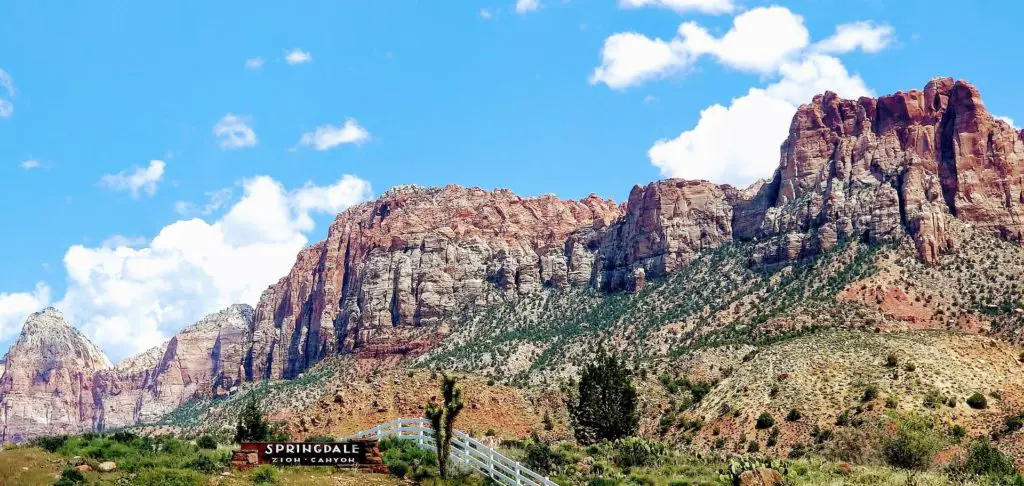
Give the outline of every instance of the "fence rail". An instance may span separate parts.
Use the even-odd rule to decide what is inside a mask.
[[[509,485],[548,486],[558,486],[555,482],[525,467],[488,446],[455,429],[452,440],[451,457],[502,484]],[[368,430],[356,433],[348,438],[381,438],[394,437],[405,440],[414,440],[421,449],[434,450],[435,436],[429,420],[418,418],[403,418],[382,424]]]

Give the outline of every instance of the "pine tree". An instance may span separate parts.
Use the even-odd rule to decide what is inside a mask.
[[[427,404],[425,416],[430,420],[435,433],[435,441],[440,475],[442,479],[448,479],[448,464],[455,421],[464,406],[461,390],[456,384],[455,379],[445,374],[442,378],[441,390],[444,403],[440,406],[432,402]]]
[[[263,418],[258,405],[255,399],[249,401],[239,414],[238,422],[236,428],[236,434],[234,439],[236,443],[249,442],[258,442],[267,440],[271,432],[269,424]]]
[[[584,369],[579,382],[575,401],[569,403],[568,406],[577,441],[582,444],[591,444],[604,439],[612,441],[635,434],[638,428],[639,416],[637,408],[637,392],[630,379],[630,372],[616,356],[605,353],[604,348],[599,348],[595,362],[587,365]]]

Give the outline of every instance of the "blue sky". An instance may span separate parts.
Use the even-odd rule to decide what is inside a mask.
[[[14,340],[27,312],[54,303],[116,359],[165,339],[203,314],[236,299],[254,301],[261,289],[288,270],[297,249],[322,237],[334,213],[397,184],[507,187],[527,197],[551,192],[570,199],[596,194],[623,201],[632,186],[674,174],[739,184],[770,174],[791,108],[827,87],[848,96],[921,88],[934,75],[967,79],[979,87],[992,113],[1024,121],[1017,47],[1004,39],[1024,13],[1021,2],[989,2],[985,8],[966,8],[962,2],[873,0],[765,2],[741,0],[518,0],[493,2],[169,2],[63,2],[58,10],[33,1],[5,5],[0,49],[0,223],[5,229],[0,249],[0,350]],[[252,254],[269,263],[259,271],[243,270]],[[219,121],[235,138],[214,133]],[[210,270],[211,260],[236,264]]]

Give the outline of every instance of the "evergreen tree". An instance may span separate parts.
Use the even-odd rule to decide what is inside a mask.
[[[445,374],[442,378],[442,383],[441,387],[443,402],[440,406],[432,402],[427,404],[425,416],[430,420],[435,433],[435,443],[437,454],[439,470],[442,479],[448,479],[448,465],[455,420],[464,406],[461,390],[456,384],[455,379]]]
[[[249,401],[239,414],[238,421],[236,428],[236,434],[234,439],[236,443],[249,442],[258,442],[267,440],[271,432],[269,424],[263,418],[258,405],[255,399]]]
[[[595,362],[587,365],[581,375],[575,400],[568,404],[569,411],[577,441],[582,444],[589,444],[605,439],[612,441],[635,434],[638,428],[639,416],[637,408],[637,392],[631,381],[629,371],[618,357],[605,353],[604,348],[599,348]]]

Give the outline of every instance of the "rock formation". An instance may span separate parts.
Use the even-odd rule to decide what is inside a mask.
[[[0,383],[0,406],[4,412],[0,441],[44,433],[119,426],[158,418],[196,395],[222,395],[242,381],[295,377],[326,356],[404,340],[410,331],[452,322],[465,309],[510,301],[545,287],[591,286],[604,291],[633,290],[688,263],[701,251],[733,240],[756,241],[753,263],[769,265],[808,257],[852,238],[875,242],[910,235],[924,261],[934,262],[956,243],[945,229],[951,218],[960,218],[1010,241],[1024,240],[1024,133],[994,119],[986,110],[976,89],[968,83],[941,77],[916,90],[873,99],[843,100],[828,92],[797,109],[774,176],[744,189],[702,181],[664,180],[634,187],[625,206],[593,196],[570,202],[550,196],[525,199],[506,191],[452,186],[440,188],[399,187],[339,215],[329,229],[326,240],[301,251],[291,272],[265,291],[255,309],[235,305],[181,332],[166,344],[111,368],[105,357],[50,309],[32,317],[7,357]]]

